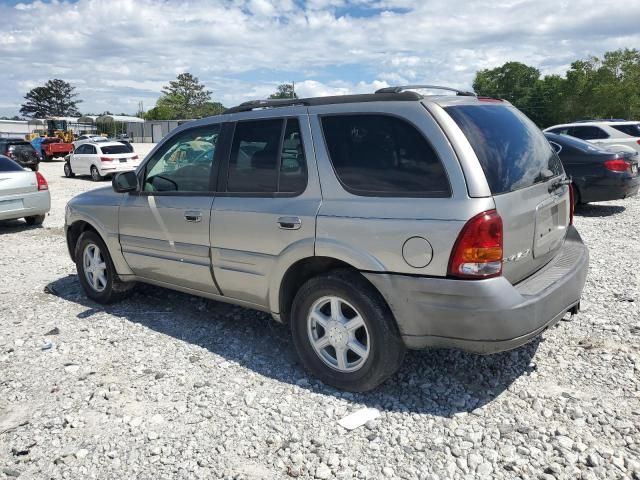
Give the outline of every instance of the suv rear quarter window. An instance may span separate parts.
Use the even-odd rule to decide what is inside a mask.
[[[447,197],[451,195],[450,185],[444,168],[434,149],[416,127],[403,119],[394,116],[381,114],[350,114],[346,115],[327,115],[320,117],[326,144],[333,167],[338,179],[345,189],[352,194],[366,196],[423,197]]]
[[[640,124],[625,124],[623,125],[609,125],[614,129],[627,135],[634,137],[640,137]]]

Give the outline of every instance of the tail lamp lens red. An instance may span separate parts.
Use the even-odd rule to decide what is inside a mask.
[[[631,171],[631,162],[621,159],[611,159],[613,160],[608,160],[604,162],[604,167],[608,170],[616,172],[622,172]]]
[[[101,162],[110,162],[114,160],[113,158],[107,157],[100,157]]]
[[[488,278],[501,275],[502,271],[503,249],[503,226],[501,217],[496,210],[489,210],[475,216],[466,223],[459,235],[451,255],[449,265],[449,276],[468,279]]]
[[[38,190],[40,191],[44,190],[48,190],[48,184],[46,180],[43,175],[39,172],[35,172],[37,181]]]
[[[570,204],[569,208],[570,218],[569,225],[573,225],[574,218],[575,202],[575,193],[573,184],[570,184],[569,186]]]

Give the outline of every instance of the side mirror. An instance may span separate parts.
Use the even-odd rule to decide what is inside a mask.
[[[128,171],[115,174],[112,180],[112,186],[114,191],[120,193],[125,193],[129,192],[136,191],[138,187],[138,182],[137,177],[135,171]]]

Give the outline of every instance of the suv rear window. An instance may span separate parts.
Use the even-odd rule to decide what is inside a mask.
[[[17,149],[26,150],[34,150],[32,145],[29,143],[25,141],[26,142],[12,142],[8,144],[8,148],[11,150]]]
[[[101,146],[100,148],[103,154],[121,154],[130,153],[130,151],[128,147],[124,145],[113,145],[111,146]]]
[[[594,126],[577,126],[569,128],[569,135],[585,140],[604,139],[609,138],[609,135],[602,129],[598,127]]]
[[[640,137],[640,124],[626,124],[624,125],[609,125],[613,128],[627,135],[635,137]]]
[[[458,105],[444,108],[462,130],[474,150],[484,172],[492,194],[496,195],[528,187],[563,173],[562,164],[543,134],[533,122],[515,108],[501,105]]]
[[[406,121],[394,116],[378,114],[358,114],[354,115],[324,115],[321,120],[327,147],[333,167],[340,182],[347,191],[356,195],[371,196],[419,197],[449,197],[451,192],[447,176],[444,168],[431,145],[415,127]]]

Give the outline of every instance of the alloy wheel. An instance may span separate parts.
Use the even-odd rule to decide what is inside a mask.
[[[317,300],[311,307],[307,320],[308,334],[313,350],[326,365],[335,370],[345,373],[357,371],[362,367],[370,355],[371,347],[370,336],[365,321],[358,311],[348,301],[336,296],[326,296]]]
[[[83,254],[83,270],[87,281],[93,290],[100,292],[104,291],[107,285],[107,265],[100,249],[97,245],[91,243],[86,245]]]

